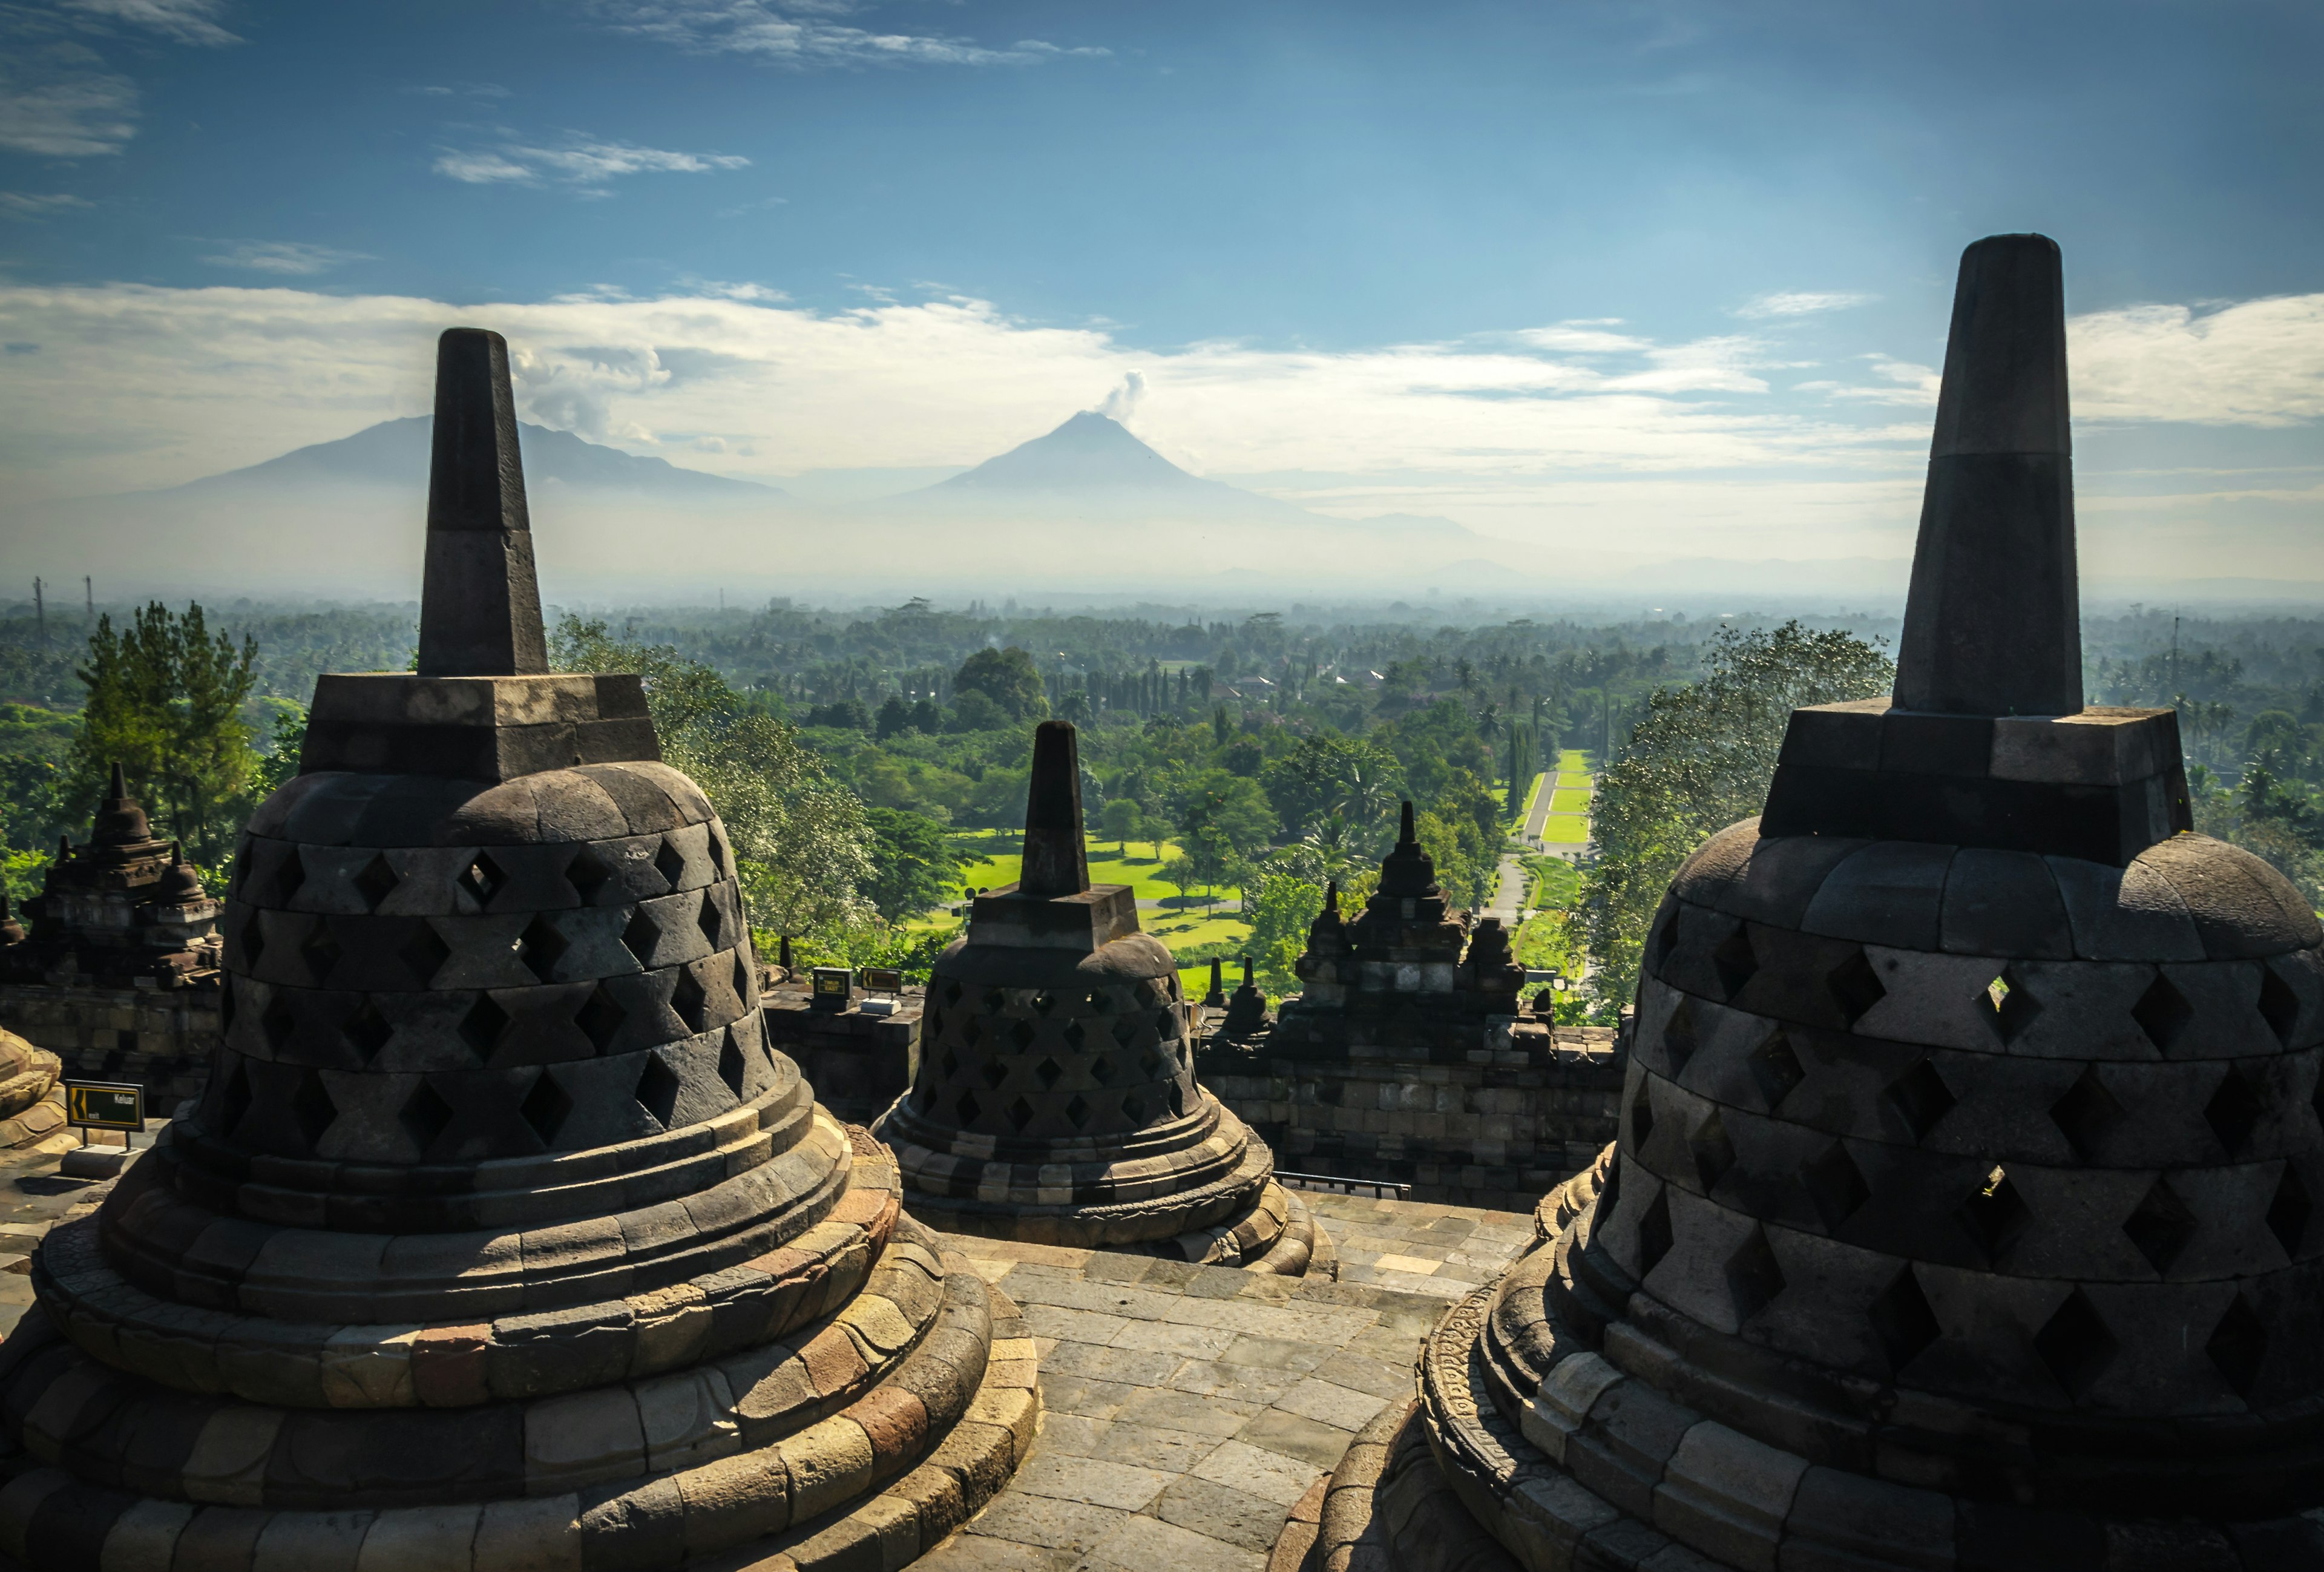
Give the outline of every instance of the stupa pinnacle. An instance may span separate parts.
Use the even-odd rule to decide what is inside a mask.
[[[1969,246],[1961,259],[1920,528],[1899,653],[1895,705],[1903,709],[1981,716],[2069,715],[2083,709],[2061,260],[2056,243],[2038,234],[1992,236]]]
[[[482,329],[455,328],[439,338],[418,670],[429,677],[531,675],[548,671],[547,654],[506,345],[501,335]]]

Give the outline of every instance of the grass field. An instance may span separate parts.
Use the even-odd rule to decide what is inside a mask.
[[[1545,844],[1575,845],[1585,844],[1589,839],[1588,819],[1583,814],[1552,814],[1545,821],[1541,839]]]
[[[1118,855],[1118,843],[1084,837],[1093,883],[1130,884],[1139,900],[1172,900],[1180,892],[1157,876],[1163,862],[1179,852],[1176,844],[1164,841],[1162,858],[1151,856],[1151,843],[1132,841],[1128,857]],[[1012,883],[1019,877],[1022,855],[1014,849],[1019,837],[1012,834],[987,830],[961,833],[954,837],[966,852],[981,860],[970,862],[962,871],[962,880],[972,886],[990,888]]]
[[[1589,809],[1591,792],[1585,789],[1561,788],[1554,793],[1552,802],[1552,812],[1556,813],[1586,813]]]
[[[1140,910],[1139,927],[1176,950],[1216,944],[1238,944],[1249,936],[1249,925],[1233,913],[1238,896],[1231,890],[1220,890],[1218,902],[1206,913],[1198,892],[1182,899],[1179,890],[1157,877],[1163,860],[1179,853],[1175,843],[1163,843],[1164,858],[1152,857],[1150,843],[1132,841],[1128,857],[1118,855],[1118,843],[1090,838],[1084,841],[1092,883],[1130,884],[1139,902],[1166,902],[1164,910]],[[1010,883],[1019,877],[1022,863],[1015,834],[984,830],[962,832],[954,837],[976,860],[964,866],[961,878],[969,886],[989,889]],[[945,912],[934,912],[911,920],[908,927],[947,926],[957,920]],[[1207,987],[1207,962],[1197,968]]]

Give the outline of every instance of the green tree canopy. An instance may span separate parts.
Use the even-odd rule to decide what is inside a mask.
[[[76,672],[88,692],[72,763],[81,799],[92,802],[101,793],[112,763],[121,763],[130,786],[198,863],[216,865],[227,852],[254,772],[253,729],[242,712],[254,687],[257,645],[246,634],[238,648],[226,633],[211,634],[198,603],[179,616],[157,601],[134,613],[128,628],[116,630],[109,614],[101,616],[88,641],[88,661]]]
[[[1020,722],[1046,718],[1048,709],[1044,685],[1034,659],[1025,649],[1010,646],[1004,649],[984,649],[974,652],[964,662],[954,680],[954,695],[981,694],[1013,720]]]
[[[922,813],[874,807],[865,809],[866,821],[873,836],[872,874],[863,891],[883,920],[895,923],[954,900],[960,874],[966,860],[940,823]]]
[[[1791,711],[1797,707],[1873,697],[1893,688],[1895,665],[1878,648],[1842,631],[1811,631],[1794,620],[1775,629],[1722,630],[1706,649],[1704,677],[1692,686],[1656,690],[1621,747],[1619,756],[1597,780],[1591,824],[1599,855],[1588,876],[1581,906],[1597,1010],[1609,1020],[1635,994],[1643,940],[1668,882],[1684,858],[1716,831],[1761,811]]]
[[[872,912],[864,891],[874,882],[873,830],[856,794],[830,779],[821,760],[800,745],[794,729],[739,693],[712,667],[679,657],[669,646],[648,646],[611,638],[603,621],[586,622],[569,614],[560,620],[552,640],[552,661],[560,670],[639,672],[667,762],[694,779],[718,810],[733,846],[754,929],[804,936],[861,925]]]

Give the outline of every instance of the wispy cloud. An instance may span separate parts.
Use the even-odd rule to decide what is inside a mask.
[[[41,43],[0,35],[0,148],[53,158],[79,158],[118,153],[136,132],[138,91],[132,80],[105,69],[97,56],[81,45],[61,41]]]
[[[1103,57],[1112,52],[1102,47],[1067,47],[1038,40],[1022,40],[1000,47],[957,37],[876,31],[832,20],[860,9],[846,0],[593,0],[591,12],[610,29],[699,52],[740,54],[798,67],[892,65],[1021,66],[1063,57]]]
[[[484,82],[449,84],[416,84],[400,89],[407,95],[438,97],[463,97],[487,99],[505,98],[510,96],[510,90],[501,84]]]
[[[64,0],[64,10],[81,18],[117,23],[157,32],[180,43],[214,47],[243,42],[217,22],[225,10],[224,0]]]
[[[1933,409],[1938,401],[1942,378],[1936,368],[1874,353],[1861,356],[1875,381],[1867,384],[1833,379],[1820,379],[1794,384],[1794,393],[1822,393],[1835,399],[1879,405]]]
[[[678,152],[569,134],[558,145],[540,147],[512,139],[490,149],[444,150],[433,162],[436,172],[466,183],[565,184],[595,189],[622,176],[656,172],[698,172],[747,167],[751,161],[740,155]]]
[[[238,241],[211,243],[225,245],[225,250],[199,258],[207,264],[288,276],[307,276],[323,273],[351,262],[371,260],[369,254],[293,242]]]
[[[788,199],[780,196],[769,196],[717,210],[716,217],[723,219],[740,217],[752,212],[770,210],[788,204]]]
[[[1779,291],[1761,295],[1736,309],[1735,314],[1748,319],[1791,318],[1843,310],[1868,303],[1878,298],[1871,294],[1830,291]]]
[[[90,208],[95,205],[84,199],[68,194],[39,194],[0,191],[0,212],[14,217],[41,217],[53,212]]]

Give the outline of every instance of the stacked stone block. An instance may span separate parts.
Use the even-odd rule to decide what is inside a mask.
[[[1266,1053],[1332,1062],[1364,1059],[1460,1064],[1479,1052],[1506,1047],[1508,1031],[1526,1015],[1519,996],[1524,976],[1498,919],[1482,919],[1471,932],[1466,918],[1454,914],[1416,836],[1413,804],[1403,803],[1399,840],[1382,863],[1380,883],[1353,921],[1342,920],[1333,883],[1295,967],[1304,992],[1284,1001],[1265,1037]],[[1237,1035],[1255,1039],[1260,1034],[1256,1023],[1245,1023]]]
[[[1507,1050],[1477,1051],[1474,1063],[1364,1059],[1340,1062],[1301,1057],[1244,1054],[1214,1040],[1199,1061],[1205,1084],[1269,1143],[1286,1167],[1299,1171],[1409,1186],[1411,1199],[1525,1211],[1549,1188],[1589,1162],[1617,1134],[1625,1060],[1612,1028],[1563,1027],[1516,1031]]]
[[[0,1350],[0,1555],[42,1572],[135,1567],[527,1572],[551,1569],[899,1566],[950,1532],[998,1488],[1030,1444],[1038,1404],[1031,1346],[1009,1304],[900,1207],[888,1150],[818,1106],[795,1063],[767,1047],[730,845],[708,801],[658,755],[650,724],[568,737],[569,768],[523,768],[576,690],[567,680],[427,666],[418,673],[327,684],[305,772],[262,806],[246,832],[226,915],[226,1037],[203,1097],[96,1206],[47,1236],[31,1274],[38,1303]],[[456,329],[439,361],[438,434],[465,399],[493,416],[465,459],[521,486],[503,347]],[[445,626],[430,552],[429,625],[456,651],[495,648],[491,633]],[[343,767],[377,752],[370,725],[398,732],[395,774]],[[467,561],[530,560],[530,534],[512,528]],[[524,598],[505,587],[452,602],[518,618]],[[595,678],[585,691],[626,707],[637,680]],[[539,643],[537,625],[498,640],[521,652]]]
[[[1367,1533],[1393,1567],[1565,1567],[2289,1572],[2324,1565],[2324,1357],[2314,1332],[2324,1286],[2324,928],[2280,874],[2239,849],[2187,833],[2172,717],[2080,709],[2058,253],[2041,236],[1997,236],[1965,254],[1895,701],[1795,711],[1766,814],[1715,836],[1682,867],[1647,939],[1618,1142],[1543,1203],[1540,1247],[1446,1316],[1424,1349],[1417,1410],[1353,1463],[1343,1514],[1320,1513],[1315,1545],[1356,1549]],[[1414,1435],[1425,1438],[1435,1479],[1412,1467]],[[1489,1539],[1450,1522],[1451,1498]]]
[[[913,1212],[945,1229],[1080,1247],[1139,1248],[1205,1262],[1300,1275],[1313,1257],[1314,1225],[1295,1196],[1272,1181],[1272,1153],[1195,1079],[1190,1013],[1169,949],[1139,929],[1130,887],[1090,885],[1084,846],[1076,743],[1070,725],[1047,721],[1037,731],[1022,880],[975,898],[967,933],[939,957],[928,986],[913,1087],[875,1126],[897,1149]]]

